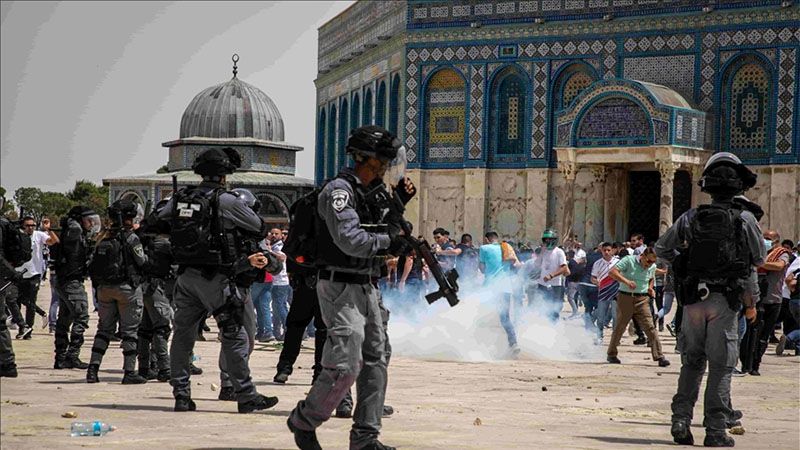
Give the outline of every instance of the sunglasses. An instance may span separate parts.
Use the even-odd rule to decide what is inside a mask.
[[[24,224],[23,227],[28,228],[34,228],[35,226],[35,224]]]

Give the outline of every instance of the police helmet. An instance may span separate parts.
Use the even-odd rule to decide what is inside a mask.
[[[542,241],[547,249],[552,249],[556,247],[558,240],[558,234],[556,230],[550,229],[544,229],[542,236]]]
[[[261,207],[261,203],[258,199],[250,190],[242,188],[237,188],[230,191],[235,194],[249,207],[254,211],[258,213]]]
[[[118,223],[120,220],[135,219],[139,213],[139,209],[137,204],[128,199],[119,199],[112,203],[107,209],[108,216],[113,221]]]
[[[710,194],[729,195],[735,195],[743,192],[753,187],[756,183],[757,175],[744,165],[736,155],[728,152],[720,152],[711,156],[707,162],[703,170],[702,176],[698,183],[702,191]],[[734,169],[736,176],[726,176],[716,169],[727,166]]]
[[[241,158],[238,152],[231,147],[221,148],[211,148],[198,155],[192,166],[193,171],[202,176],[222,176],[234,173],[241,165]]]
[[[400,141],[391,133],[384,128],[373,125],[366,125],[352,130],[347,143],[346,152],[351,154],[376,158],[388,162],[393,160],[397,156],[398,150],[402,145]]]
[[[85,206],[78,205],[73,207],[67,212],[67,216],[75,220],[79,220],[83,217],[91,216],[96,214],[94,210],[90,208]]]

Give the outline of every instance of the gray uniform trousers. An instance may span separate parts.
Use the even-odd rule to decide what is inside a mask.
[[[726,421],[732,414],[730,406],[730,391],[731,375],[738,358],[738,324],[737,313],[730,308],[723,294],[712,292],[707,299],[691,305],[684,305],[680,336],[683,348],[681,356],[682,363],[677,391],[672,402],[672,422],[682,421],[690,425],[693,415],[693,411],[707,362],[708,362],[708,376],[704,399],[704,425],[709,433],[725,433]]]
[[[240,295],[244,298],[244,326],[248,339],[248,354],[247,359],[249,364],[249,356],[252,352],[254,348],[257,323],[257,319],[254,306],[250,294],[250,289],[246,288],[238,287]],[[220,352],[218,362],[220,370],[220,375],[221,387],[234,387],[227,369],[227,362],[222,351]]]
[[[171,324],[173,317],[173,311],[164,289],[165,281],[153,278],[142,285],[144,310],[138,332],[138,349],[139,369],[150,369],[150,348],[152,344],[158,370],[169,370],[170,366],[168,347],[168,342],[171,331]]]
[[[299,402],[289,418],[296,428],[309,431],[313,430],[329,419],[332,412],[344,397],[352,385],[356,383],[357,397],[354,421],[350,436],[350,449],[359,449],[376,440],[379,434],[387,380],[387,339],[385,325],[388,315],[380,300],[380,291],[369,284],[350,284],[318,279],[317,286],[321,316],[328,327],[327,338],[322,357],[322,371],[312,386],[306,399]]]
[[[175,318],[174,322],[175,326],[170,352],[171,370],[171,382],[174,397],[191,398],[190,371],[191,357],[200,323],[207,315],[223,306],[226,301],[225,289],[228,285],[228,276],[216,273],[211,279],[204,278],[201,271],[195,268],[186,268],[184,272],[178,276],[174,292]],[[247,333],[244,327],[240,327],[237,333],[221,333],[222,353],[226,360],[226,367],[239,402],[246,402],[256,398],[258,394],[252,381],[248,363],[249,345]]]
[[[15,365],[15,360],[10,333],[6,325],[7,316],[5,303],[8,290],[0,294],[0,366],[5,367],[10,367]],[[0,285],[5,284],[5,281],[1,281]]]
[[[82,280],[70,280],[63,284],[56,284],[56,291],[60,299],[55,334],[55,351],[57,360],[67,357],[78,357],[84,341],[84,334],[89,322],[88,299]]]
[[[143,301],[142,288],[138,286],[134,288],[128,283],[114,285],[102,285],[97,288],[98,302],[97,306],[99,319],[97,332],[92,349],[90,364],[100,364],[119,323],[119,329],[121,336],[121,346],[123,353],[123,370],[127,372],[134,371],[136,367],[137,347],[137,331],[142,317]]]

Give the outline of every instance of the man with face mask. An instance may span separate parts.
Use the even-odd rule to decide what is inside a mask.
[[[676,394],[673,398],[671,433],[675,442],[684,445],[693,445],[694,441],[690,428],[695,404],[707,362],[708,376],[704,402],[705,447],[734,447],[734,440],[725,433],[729,423],[737,419],[731,406],[730,391],[731,376],[738,357],[738,313],[744,305],[747,319],[755,319],[754,292],[758,292],[753,269],[764,262],[765,254],[760,228],[754,215],[733,201],[734,197],[755,185],[756,175],[745,166],[737,156],[727,152],[713,154],[705,166],[699,184],[702,191],[711,195],[713,203],[688,210],[661,237],[656,246],[658,256],[670,261],[675,269],[676,296],[683,305],[683,318],[678,338],[682,349],[681,359],[682,365]]]
[[[399,140],[386,130],[376,126],[365,126],[351,131],[346,151],[353,156],[355,167],[344,169],[323,187],[318,197],[317,209],[320,222],[317,230],[319,251],[317,290],[322,318],[328,327],[328,339],[323,350],[321,371],[305,400],[300,401],[286,423],[293,433],[296,445],[303,450],[321,448],[314,430],[327,420],[353,384],[357,384],[357,399],[353,425],[350,435],[350,449],[392,449],[378,440],[384,403],[390,347],[386,333],[388,312],[383,305],[377,282],[386,259],[380,255],[395,254],[404,246],[398,219],[385,217],[383,211],[370,201],[372,190],[383,189],[384,177],[391,162],[402,153]]]
[[[558,319],[563,304],[565,277],[570,274],[565,253],[562,249],[557,246],[559,236],[555,230],[548,229],[543,232],[542,239],[542,251],[536,263],[541,267],[540,277],[537,281],[537,297],[542,300],[540,304],[545,310],[550,319],[554,321]]]
[[[55,336],[55,369],[69,369],[73,368],[85,370],[89,365],[78,358],[84,341],[84,333],[88,325],[88,297],[83,285],[87,274],[87,268],[93,248],[93,237],[100,231],[101,225],[99,215],[86,206],[74,206],[62,220],[60,242],[51,252],[57,277],[56,289],[60,300]]]

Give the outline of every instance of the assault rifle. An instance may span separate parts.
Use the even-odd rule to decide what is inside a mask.
[[[424,238],[420,240],[413,237],[410,224],[403,217],[405,206],[396,191],[393,196],[385,189],[385,185],[381,184],[367,193],[367,198],[374,202],[380,208],[389,210],[387,217],[395,219],[403,232],[403,236],[409,246],[417,252],[424,260],[438,285],[439,289],[425,296],[427,302],[431,304],[443,297],[447,300],[451,307],[455,306],[460,302],[457,296],[458,288],[458,274],[456,270],[452,269],[446,272],[442,269],[432,252],[430,246]]]

